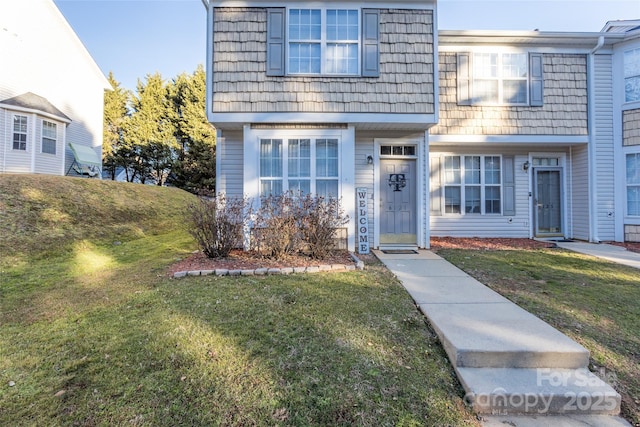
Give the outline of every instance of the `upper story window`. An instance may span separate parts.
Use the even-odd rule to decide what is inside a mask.
[[[289,43],[288,69],[290,74],[334,74],[357,75],[359,70],[359,12],[355,10],[329,9],[325,10],[317,9],[289,9],[288,37]]]
[[[624,52],[624,68],[625,90],[625,102],[629,102],[640,101],[640,48]]]
[[[13,150],[19,150],[26,151],[27,143],[27,116],[18,115],[14,115],[13,126]]]
[[[374,77],[379,76],[379,12],[375,9],[299,9],[269,8],[267,16],[267,55],[266,74],[270,76],[299,75],[367,76]]]
[[[626,154],[626,182],[627,204],[627,215],[640,217],[640,153]]]
[[[57,127],[56,123],[49,122],[43,120],[42,125],[42,134],[41,149],[42,153],[51,154],[56,155],[57,135]]]
[[[542,54],[503,52],[458,53],[458,104],[463,105],[520,105],[541,106],[543,102],[543,73]]]

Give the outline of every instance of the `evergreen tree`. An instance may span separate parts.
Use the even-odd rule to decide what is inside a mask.
[[[124,151],[126,151],[127,167],[127,181],[137,179],[144,184],[148,178],[152,178],[158,185],[163,185],[173,166],[175,151],[177,147],[174,124],[175,120],[175,111],[168,97],[168,89],[159,73],[147,75],[144,83],[139,80],[137,86],[137,93],[133,98],[131,115],[125,123]]]
[[[128,115],[127,106],[131,96],[130,92],[120,87],[120,83],[114,79],[113,72],[109,72],[108,80],[114,90],[105,92],[104,99],[103,132],[102,158],[104,171],[108,172],[111,179],[115,181],[117,167],[123,163],[119,158],[119,151],[122,146],[124,136],[123,125]]]
[[[206,115],[205,103],[206,93],[206,76],[203,68],[200,64],[192,75],[184,73],[177,76],[169,86],[170,98],[173,104],[174,114],[175,137],[178,144],[177,156],[170,182],[174,185],[196,194],[215,194],[215,155],[216,131],[208,121]]]

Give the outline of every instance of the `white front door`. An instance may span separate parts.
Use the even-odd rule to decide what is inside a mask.
[[[416,190],[416,161],[412,159],[380,159],[380,193],[381,197],[380,206],[380,245],[387,245],[400,244],[405,245],[417,245]]]

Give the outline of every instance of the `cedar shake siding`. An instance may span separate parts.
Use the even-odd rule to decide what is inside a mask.
[[[623,146],[635,146],[640,145],[640,109],[636,109],[632,110],[628,110],[623,112]]]
[[[435,114],[433,12],[429,10],[407,10],[379,9],[380,22],[379,29],[380,72],[378,77],[288,76],[266,76],[267,25],[267,8],[227,8],[214,10],[212,107],[214,113],[283,113],[287,112],[324,113],[394,113]]]
[[[585,55],[563,54],[543,54],[544,86],[543,106],[515,106],[459,105],[457,93],[457,54],[452,52],[439,52],[440,100],[439,124],[430,130],[430,134],[441,135],[582,135],[588,135],[587,88],[587,63]]]

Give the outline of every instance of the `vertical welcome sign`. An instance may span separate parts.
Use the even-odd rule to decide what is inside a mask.
[[[367,188],[356,188],[357,204],[357,226],[358,230],[357,234],[358,240],[358,253],[363,254],[369,254],[370,248],[368,239],[369,235],[368,210],[367,199]]]

